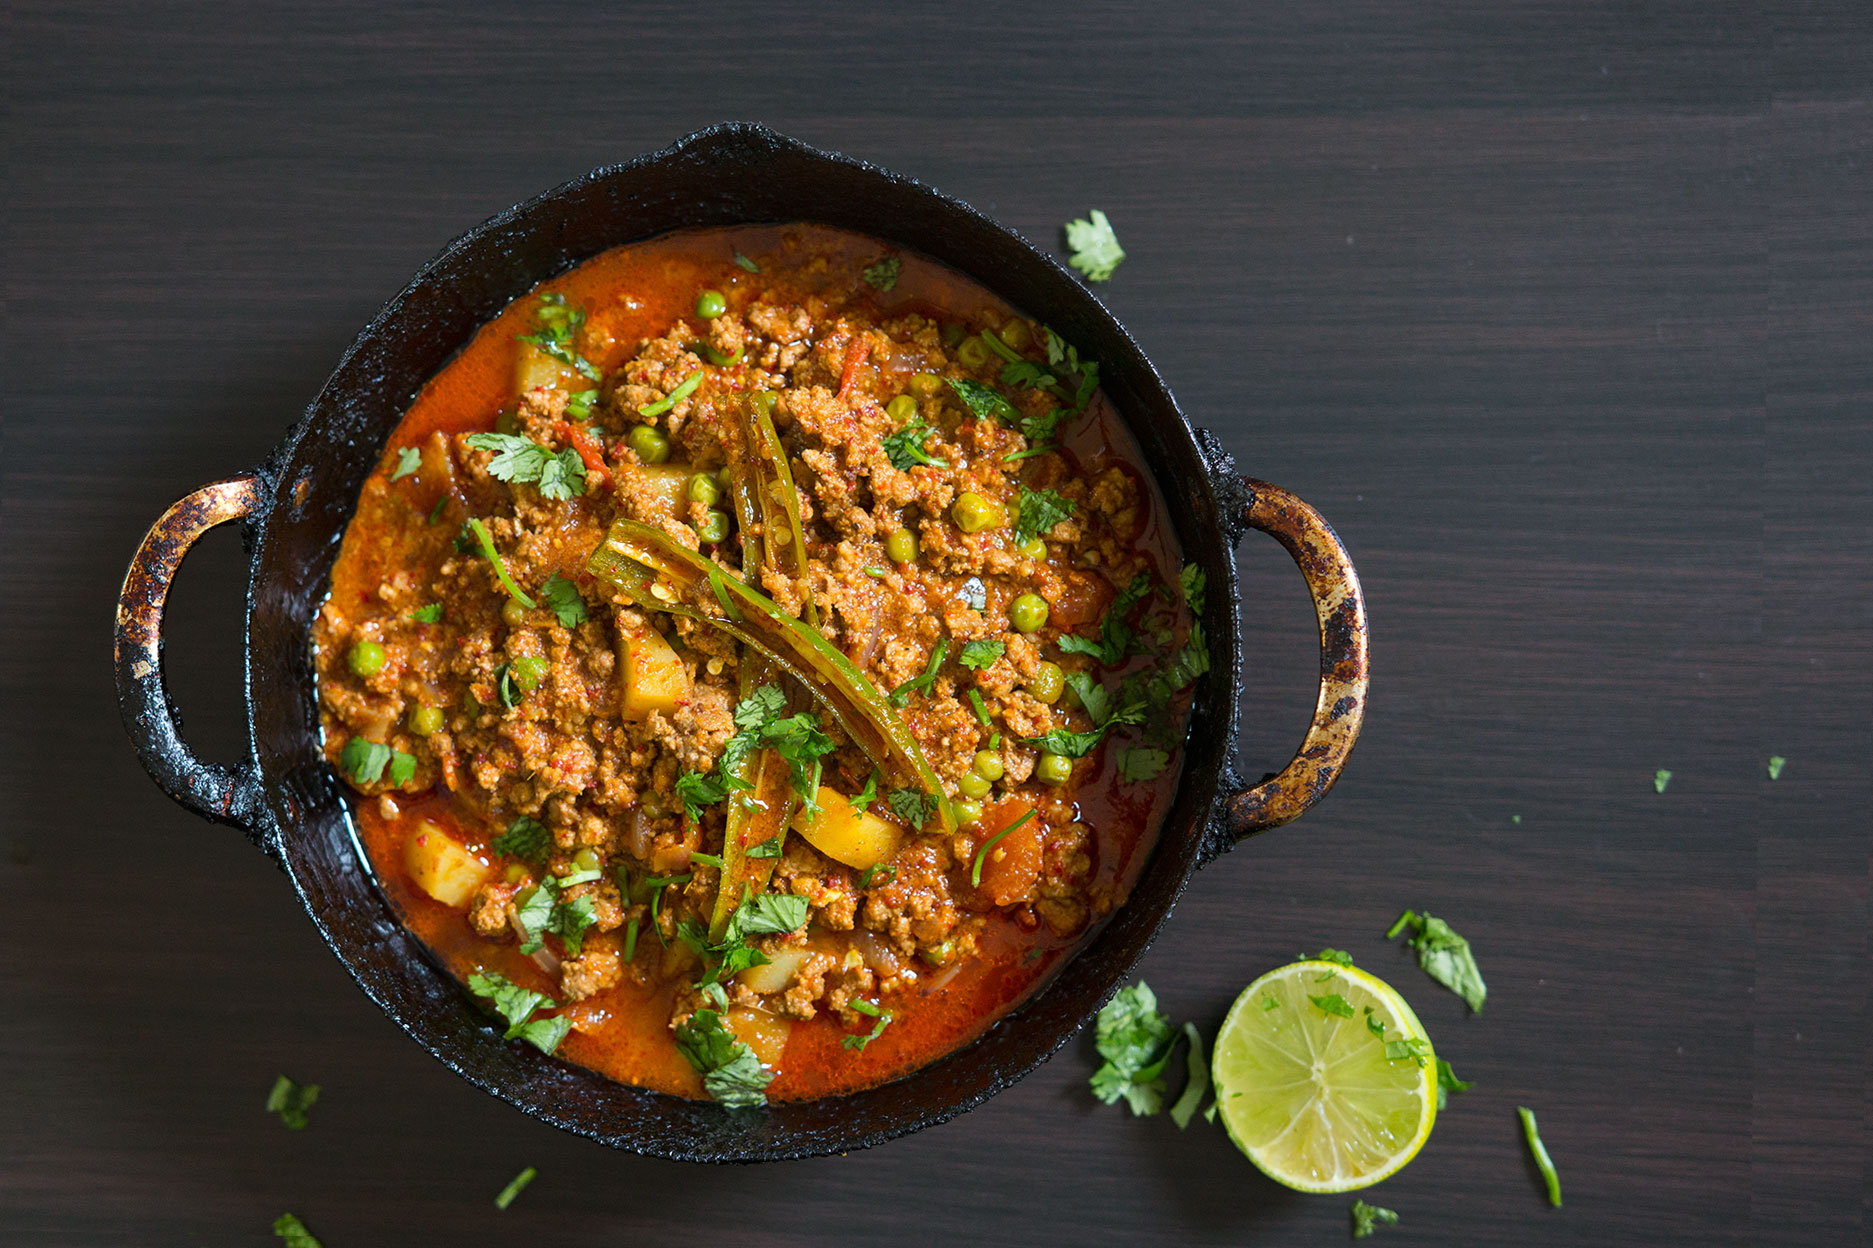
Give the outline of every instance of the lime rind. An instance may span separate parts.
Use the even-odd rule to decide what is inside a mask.
[[[1286,965],[1257,979],[1240,994],[1219,1031],[1212,1062],[1220,1115],[1234,1143],[1268,1176],[1296,1190],[1319,1193],[1347,1192],[1370,1186],[1399,1171],[1416,1153],[1430,1134],[1436,1114],[1435,1057],[1421,1023],[1396,991],[1366,972],[1321,960]],[[1387,1059],[1384,1041],[1368,1026],[1368,1010],[1390,1040],[1417,1039],[1425,1042],[1423,1065],[1411,1057]],[[1312,997],[1335,1009],[1337,996],[1351,1011],[1350,1018],[1331,1013]]]

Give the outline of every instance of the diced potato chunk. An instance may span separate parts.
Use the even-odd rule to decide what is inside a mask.
[[[576,392],[591,388],[592,384],[575,369],[547,355],[530,342],[519,342],[516,364],[515,385],[517,394],[539,387],[544,387]]]
[[[899,826],[866,810],[856,809],[847,798],[828,787],[822,785],[817,792],[818,813],[812,817],[804,806],[795,817],[792,825],[820,852],[848,866],[862,870],[894,856],[904,834]]]
[[[802,947],[783,947],[774,953],[770,962],[744,970],[738,976],[738,981],[756,993],[769,994],[781,992],[786,988],[810,955],[809,951]]]
[[[763,1065],[773,1068],[780,1064],[791,1028],[791,1021],[763,1010],[738,1006],[729,1010],[723,1019],[726,1025],[741,1042],[746,1043]]]
[[[435,824],[423,820],[405,845],[405,865],[412,879],[427,894],[443,904],[457,908],[465,908],[476,891],[492,874],[493,868],[453,840]]]
[[[618,644],[623,695],[622,716],[629,720],[642,720],[654,711],[671,712],[689,700],[690,679],[687,667],[664,638],[654,630],[642,625],[632,630],[620,622]]]
[[[687,509],[687,485],[694,471],[689,464],[675,463],[636,465],[637,484],[642,492],[665,506],[674,517],[682,518]]]

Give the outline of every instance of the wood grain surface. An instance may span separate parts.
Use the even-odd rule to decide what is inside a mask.
[[[1339,790],[1304,821],[1246,844],[1201,873],[1142,969],[1173,1016],[1213,1028],[1242,984],[1301,950],[1335,944],[1403,989],[1472,1091],[1455,1100],[1420,1158],[1369,1197],[1402,1215],[1377,1243],[1458,1245],[1851,1244],[1873,1227],[1867,1034],[1873,590],[1873,11],[1864,4],[1640,0],[885,6],[40,4],[7,5],[4,430],[0,432],[0,709],[8,854],[0,869],[0,1240],[10,1244],[259,1245],[289,1209],[333,1248],[418,1244],[1334,1244],[1346,1236],[1346,1199],[1301,1197],[1264,1181],[1217,1131],[1097,1105],[1084,1035],[1023,1084],[957,1121],[861,1155],[757,1168],[696,1168],[614,1154],[537,1124],[445,1072],[375,1011],[321,946],[284,879],[233,832],[191,819],[146,781],[118,729],[107,646],[116,583],[142,529],[177,495],[261,459],[377,306],[451,237],[516,199],[721,119],[750,119],[922,178],[1050,245],[1066,218],[1104,208],[1131,256],[1101,294],[1246,471],[1299,492],[1335,521],[1370,592],[1375,679],[1365,737]],[[239,754],[239,539],[221,531],[185,567],[169,619],[168,665],[191,739],[216,758]],[[1315,641],[1300,578],[1271,541],[1243,546],[1253,669],[1242,699],[1244,768],[1278,767],[1307,722]],[[1403,906],[1430,907],[1472,938],[1492,992],[1476,1018],[1380,938]],[[1536,1108],[1567,1188],[1564,1210],[1546,1206],[1514,1125],[1516,1104]],[[309,1130],[289,1133],[260,1109],[276,1072],[325,1085]],[[490,1199],[525,1164],[541,1177],[505,1214]]]

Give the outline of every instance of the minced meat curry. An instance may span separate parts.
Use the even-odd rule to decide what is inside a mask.
[[[356,793],[361,838],[385,891],[409,925],[501,1024],[504,1035],[624,1081],[737,1106],[847,1092],[907,1073],[968,1041],[1021,1001],[1129,890],[1175,785],[1189,691],[1208,663],[1195,616],[1202,576],[1181,566],[1160,498],[1098,387],[1097,362],[951,271],[854,233],[796,226],[686,232],[605,253],[520,300],[481,332],[419,395],[365,486],[314,629],[326,755]]]

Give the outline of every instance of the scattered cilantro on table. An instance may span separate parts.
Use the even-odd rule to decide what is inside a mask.
[[[1071,253],[1069,265],[1079,271],[1091,282],[1106,282],[1126,256],[1106,215],[1100,209],[1091,209],[1088,218],[1069,221],[1064,228],[1067,245]]]

